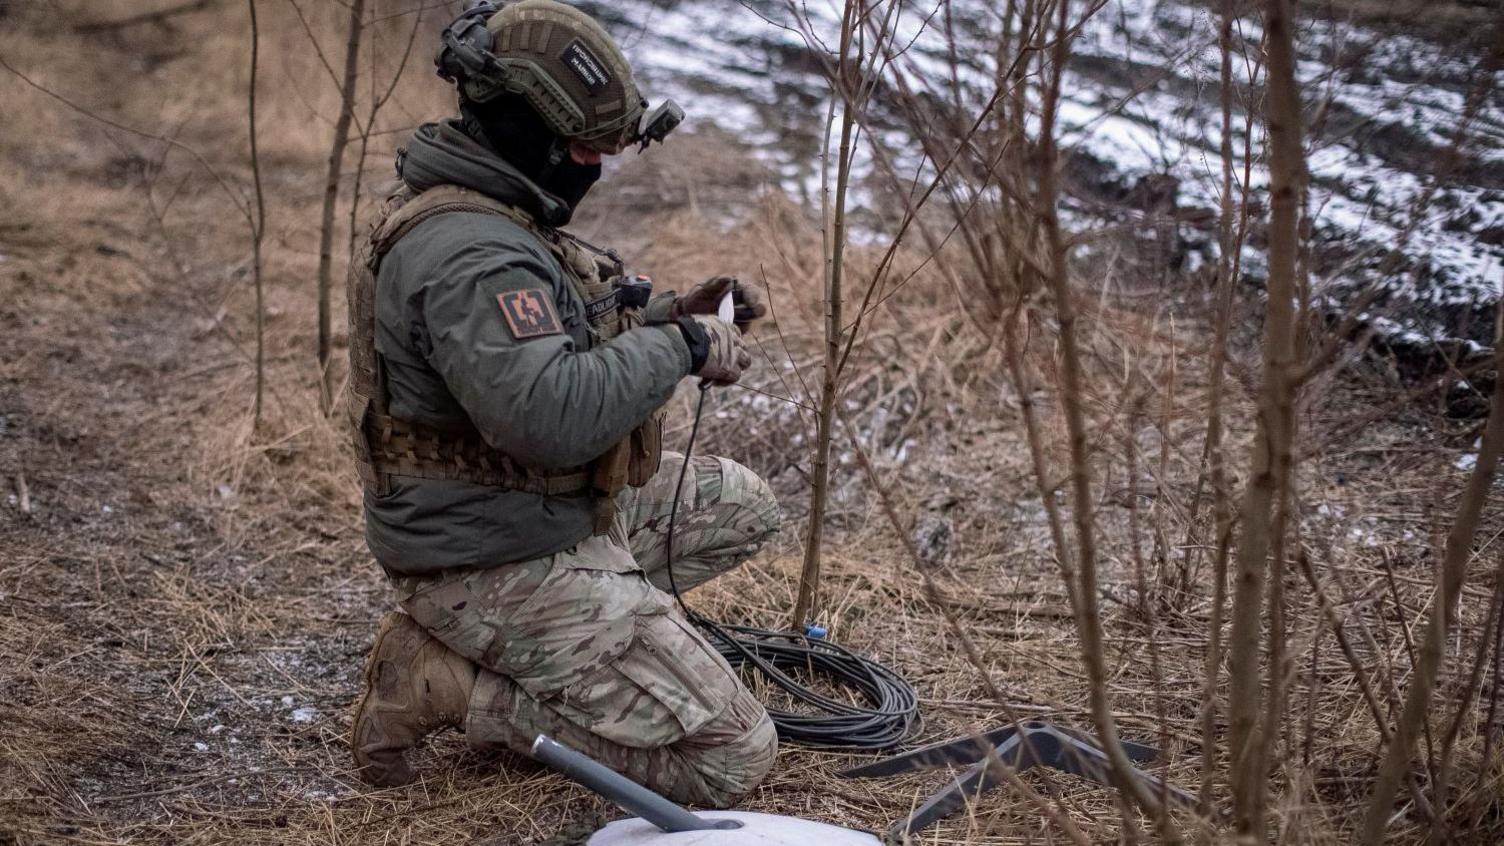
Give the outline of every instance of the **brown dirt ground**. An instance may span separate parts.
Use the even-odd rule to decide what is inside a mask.
[[[535,843],[604,809],[581,790],[521,762],[473,754],[452,734],[427,746],[416,786],[373,792],[351,777],[345,738],[364,650],[391,597],[362,545],[356,494],[333,426],[316,411],[312,282],[323,140],[330,100],[297,84],[315,70],[286,14],[269,19],[265,166],[270,190],[266,422],[251,431],[253,329],[245,227],[221,188],[183,153],[101,125],[1,73],[0,149],[0,492],[0,773],[0,843]],[[906,511],[951,527],[950,554],[937,572],[949,599],[932,606],[843,453],[823,614],[838,640],[898,667],[921,691],[929,739],[1003,721],[944,625],[949,613],[970,633],[1016,712],[1086,726],[1086,687],[1011,394],[994,351],[958,317],[948,289],[922,277],[889,308],[855,374],[853,396],[888,484]],[[1184,532],[1204,423],[1204,326],[1196,300],[1167,308],[1162,288],[1124,282],[1098,298],[1089,320],[1105,604],[1114,700],[1127,735],[1167,745],[1174,781],[1198,784],[1197,719],[1210,592],[1204,560],[1181,578],[1179,565],[1205,544]],[[1408,637],[1420,618],[1475,426],[1443,417],[1433,396],[1402,404],[1381,366],[1360,362],[1316,384],[1302,421],[1314,450],[1301,484],[1305,549],[1346,614],[1356,650],[1374,677],[1406,680]],[[622,245],[660,278],[692,280],[726,268],[773,283],[780,332],[759,334],[769,358],[755,386],[788,397],[803,393],[787,362],[812,363],[818,238],[744,154],[704,132],[626,166],[579,227],[585,236]],[[0,58],[103,117],[176,136],[201,152],[241,198],[246,181],[241,105],[243,20],[230,10],[105,37],[87,58],[66,51],[50,20],[85,3],[22,5],[0,31]],[[1346,842],[1374,765],[1374,723],[1303,582],[1291,577],[1292,651],[1298,656],[1278,812],[1293,842]],[[774,479],[792,526],[782,545],[693,599],[714,616],[778,626],[790,605],[798,559],[807,419],[763,394],[729,392],[713,397],[706,440]],[[832,778],[851,757],[785,748],[776,774],[743,806],[880,829],[944,780],[936,775],[869,784]],[[1018,796],[999,791],[923,843],[1053,843],[1060,835]],[[1480,761],[1482,705],[1468,712],[1457,778],[1463,842],[1496,842],[1498,763]],[[1072,778],[1026,775],[1034,789],[1054,792],[1095,841],[1116,839],[1120,820],[1109,793]],[[1475,648],[1504,516],[1490,508],[1451,657]],[[384,127],[395,129],[442,110],[437,82],[405,82]],[[1235,368],[1234,412],[1246,420],[1249,367]],[[1462,684],[1455,661],[1442,681],[1444,703]],[[1042,377],[1051,374],[1048,337],[1032,359]],[[1230,453],[1240,466],[1249,435],[1236,426]],[[184,61],[193,51],[238,57],[222,64]],[[1402,815],[1397,837],[1414,843],[1422,829]],[[1134,588],[1139,561],[1153,584],[1146,600]],[[386,135],[367,182],[386,174]]]

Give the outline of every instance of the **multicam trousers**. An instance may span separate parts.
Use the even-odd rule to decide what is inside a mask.
[[[776,735],[767,714],[708,642],[679,614],[670,595],[665,546],[674,487],[684,462],[681,454],[665,453],[660,471],[646,486],[625,492],[614,530],[549,557],[488,569],[460,571],[435,578],[397,578],[402,607],[433,636],[480,667],[464,731],[475,748],[505,747],[526,754],[537,734],[547,734],[677,801],[724,807],[755,787],[770,769],[776,750]],[[694,457],[675,520],[673,577],[681,593],[731,568],[755,553],[778,528],[777,504],[765,483],[748,469],[724,458]]]

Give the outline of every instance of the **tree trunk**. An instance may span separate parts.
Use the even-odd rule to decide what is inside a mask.
[[[1085,393],[1076,324],[1078,316],[1068,277],[1069,250],[1062,232],[1057,209],[1059,153],[1054,133],[1065,65],[1069,57],[1070,29],[1068,0],[1058,0],[1054,41],[1050,50],[1050,74],[1042,102],[1039,145],[1041,161],[1037,202],[1050,262],[1048,278],[1059,328],[1060,392],[1067,428],[1071,466],[1069,480],[1076,547],[1076,572],[1072,606],[1081,641],[1082,656],[1089,676],[1089,706],[1118,787],[1156,821],[1160,835],[1168,843],[1179,843],[1179,837],[1157,797],[1139,781],[1125,775],[1134,767],[1122,747],[1112,711],[1098,591],[1094,499],[1091,489],[1091,459],[1083,405]]]
[[[256,104],[259,58],[259,29],[255,0],[247,0],[250,19],[250,71],[247,97],[250,155],[256,203],[251,225],[253,256],[252,272],[255,298],[255,325],[256,343],[255,366],[255,394],[253,416],[253,427],[259,430],[262,419],[265,382],[264,353],[264,295],[262,250],[265,228],[265,205],[258,150]]]
[[[1304,174],[1300,92],[1294,68],[1293,21],[1289,0],[1267,0],[1265,7],[1265,38],[1268,66],[1265,118],[1268,131],[1271,180],[1271,218],[1269,232],[1269,271],[1263,357],[1263,372],[1249,481],[1241,505],[1242,534],[1237,547],[1231,631],[1229,639],[1231,777],[1234,796],[1235,825],[1239,833],[1252,842],[1265,842],[1267,790],[1267,738],[1259,731],[1262,685],[1259,644],[1269,558],[1275,527],[1284,523],[1275,519],[1275,506],[1284,502],[1290,487],[1293,461],[1294,417],[1296,381],[1295,307],[1300,207]],[[1281,670],[1271,665],[1270,675]]]
[[[825,291],[825,352],[821,400],[819,405],[809,520],[805,552],[791,624],[794,631],[803,631],[814,611],[820,573],[823,529],[828,494],[830,445],[839,383],[843,329],[842,287],[844,262],[846,201],[849,185],[856,101],[846,83],[847,69],[853,65],[851,50],[857,13],[852,0],[848,0],[843,18],[841,43],[835,77],[831,81],[843,103],[841,139],[838,154],[834,212],[831,220]]]
[[[350,18],[342,80],[340,110],[334,126],[334,133],[327,165],[324,189],[317,284],[318,314],[318,355],[321,407],[326,413],[332,408],[333,400],[330,382],[331,333],[330,306],[333,230],[343,156],[348,142],[353,113],[358,72],[357,65],[362,34],[365,0],[353,0],[350,6]]]

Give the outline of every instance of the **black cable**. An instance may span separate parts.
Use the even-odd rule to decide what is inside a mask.
[[[794,711],[767,708],[781,740],[815,747],[857,750],[881,750],[897,745],[913,731],[918,722],[918,700],[912,686],[892,669],[821,638],[736,625],[721,625],[689,609],[680,593],[674,575],[673,543],[677,512],[699,428],[709,383],[702,384],[670,511],[666,541],[666,564],[671,590],[685,616],[702,631],[726,661],[739,671],[750,666],[808,710]],[[867,705],[856,705],[824,695],[797,680],[789,673],[800,672],[821,676],[829,684],[858,692]]]

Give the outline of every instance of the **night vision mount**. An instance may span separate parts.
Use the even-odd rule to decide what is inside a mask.
[[[482,0],[467,0],[466,9],[442,32],[440,49],[435,57],[437,75],[455,85],[473,99],[487,99],[502,91],[512,91],[518,87],[508,83],[514,72],[492,52],[493,39],[486,22],[506,4]],[[628,142],[639,144],[639,152],[654,142],[661,142],[684,121],[685,112],[673,99],[666,99],[656,107],[649,108],[646,100],[642,100],[642,113]]]
[[[438,76],[459,86],[469,78],[504,75],[505,71],[491,52],[493,40],[485,24],[500,8],[488,0],[466,4],[467,8],[442,32],[440,49],[435,58]]]

